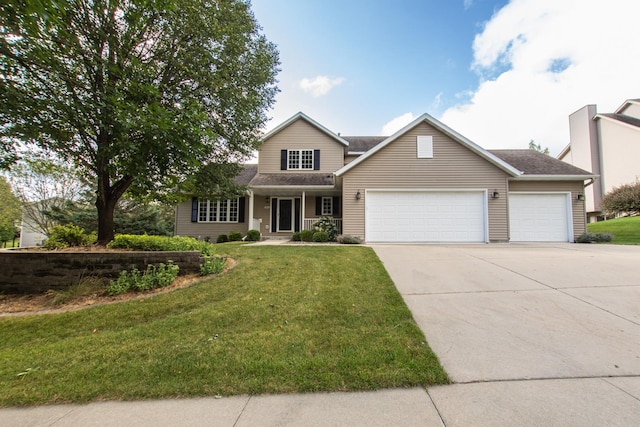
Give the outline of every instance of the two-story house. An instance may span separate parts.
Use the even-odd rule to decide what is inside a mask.
[[[558,159],[578,167],[590,170],[597,176],[593,184],[585,189],[586,203],[586,210],[589,221],[594,222],[603,216],[601,205],[602,197],[613,189],[625,184],[630,184],[640,179],[640,114],[640,99],[628,99],[612,113],[597,113],[597,105],[587,105],[573,113],[569,117],[570,133],[570,143],[558,154]]]
[[[486,150],[426,114],[389,137],[340,136],[302,113],[298,113],[263,136],[257,165],[247,165],[237,181],[248,186],[247,195],[231,200],[199,200],[195,198],[177,205],[175,234],[214,239],[220,234],[257,228],[266,238],[289,237],[294,232],[309,228],[322,215],[332,216],[341,233],[358,236],[369,242],[495,242],[518,241],[571,241],[585,231],[584,182],[593,177],[591,173],[531,150]]]

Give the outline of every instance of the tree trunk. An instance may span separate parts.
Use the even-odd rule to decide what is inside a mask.
[[[97,245],[105,246],[114,239],[114,212],[117,200],[106,194],[102,195],[98,195],[95,206],[96,205],[98,216],[98,236]]]

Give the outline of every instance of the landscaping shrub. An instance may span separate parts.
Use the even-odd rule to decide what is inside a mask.
[[[299,232],[294,232],[292,236],[291,241],[301,241],[301,233]]]
[[[175,236],[171,237],[165,236],[131,235],[122,234],[115,236],[114,240],[108,244],[108,248],[121,249],[127,249],[145,251],[199,251],[205,256],[209,256],[214,255],[214,246],[208,243],[191,237],[181,236]]]
[[[300,240],[304,242],[310,242],[313,240],[314,230],[304,230],[300,232]]]
[[[217,274],[223,271],[226,264],[226,257],[205,257],[204,262],[200,267],[200,276],[206,276],[212,274]]]
[[[49,236],[44,245],[47,249],[58,249],[62,248],[87,245],[90,244],[95,243],[96,237],[94,233],[90,234],[86,234],[82,228],[74,225],[59,225],[51,228]]]
[[[321,242],[323,243],[329,241],[329,234],[326,232],[322,231],[318,231],[313,234],[313,241],[316,242]]]
[[[597,242],[595,243],[606,242],[611,242],[614,237],[614,235],[610,233],[596,233],[586,232],[579,236],[576,240],[577,243],[592,243]]]
[[[217,237],[216,243],[224,243],[229,242],[229,238],[227,235],[223,234],[222,234]]]
[[[346,235],[339,235],[337,238],[338,243],[343,244],[358,244],[362,243],[360,238],[356,236]]]
[[[233,242],[234,241],[241,241],[243,237],[243,235],[241,232],[237,231],[231,231],[228,236],[229,240],[229,241]]]
[[[332,222],[333,218],[330,216],[321,216],[318,221],[313,224],[313,231],[317,232],[321,231],[327,233],[328,237],[328,240],[332,241],[336,240],[337,233],[337,229],[336,225]]]
[[[131,291],[145,291],[170,285],[177,276],[179,271],[179,266],[175,265],[170,260],[167,264],[161,263],[157,265],[152,264],[148,265],[146,271],[142,273],[136,268],[129,271],[122,271],[117,280],[111,281],[107,287],[106,292],[110,295],[116,295],[125,293]]]
[[[261,237],[261,234],[259,230],[258,230],[253,229],[248,231],[246,237],[246,241],[260,241]]]

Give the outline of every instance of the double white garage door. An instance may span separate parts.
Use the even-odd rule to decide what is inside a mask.
[[[486,191],[393,191],[371,190],[366,192],[365,238],[369,242],[488,242],[487,197]],[[511,241],[569,241],[573,240],[569,200],[568,195],[563,193],[545,194],[524,194],[510,193],[509,198],[509,221]]]
[[[423,191],[366,191],[366,241],[372,242],[487,242],[486,197],[485,191],[457,191],[453,192]]]

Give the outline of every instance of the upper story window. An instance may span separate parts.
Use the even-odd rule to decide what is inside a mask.
[[[288,150],[288,170],[314,170],[314,155],[313,150],[305,149],[299,150]]]
[[[237,197],[236,199],[222,200],[218,200],[198,199],[198,222],[238,222],[239,205]]]

